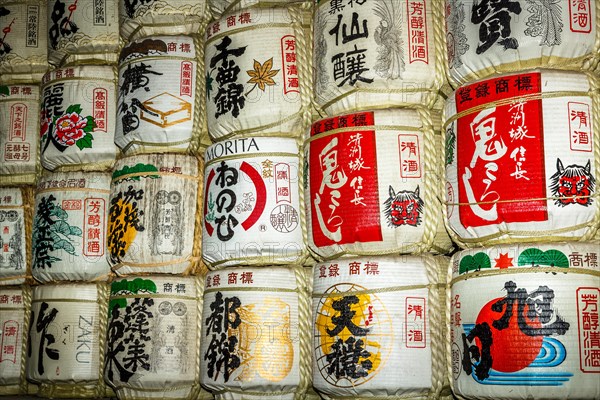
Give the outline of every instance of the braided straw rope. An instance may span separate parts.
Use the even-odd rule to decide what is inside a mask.
[[[442,330],[443,312],[443,306],[444,302],[441,297],[442,292],[438,287],[440,271],[440,266],[435,258],[430,255],[424,255],[423,259],[425,266],[428,282],[429,319],[430,335],[431,357],[432,364],[431,367],[431,373],[432,385],[427,398],[433,400],[438,399],[445,381],[445,368],[444,370],[445,356]]]
[[[194,127],[192,141],[189,147],[189,153],[195,155],[203,157],[206,149],[211,143],[208,133],[207,122],[207,93],[205,73],[206,73],[204,37],[210,18],[206,15],[200,27],[199,33],[194,36],[194,43],[196,55],[197,68],[196,87],[196,95],[194,101],[194,116],[193,114]],[[205,10],[205,14],[208,14],[208,10]]]
[[[194,285],[196,292],[196,332],[194,344],[195,344],[195,354],[194,352],[195,360],[194,367],[195,371],[194,376],[194,380],[190,392],[187,397],[188,400],[193,400],[198,398],[202,389],[200,385],[201,369],[201,348],[202,322],[203,322],[202,318],[204,301],[203,297],[204,293],[203,275],[194,277]]]
[[[311,341],[312,323],[311,300],[310,293],[312,290],[312,270],[309,268],[299,267],[295,267],[294,270],[298,292],[298,310],[299,360],[300,380],[297,390],[294,395],[294,400],[302,400],[311,387],[312,375],[312,346]]]
[[[34,282],[32,275],[32,239],[32,234],[35,203],[35,186],[27,186],[22,188],[21,188],[24,210],[25,233],[26,241],[25,239],[26,258],[25,263],[26,265],[25,282],[30,284]]]
[[[433,88],[444,97],[451,93],[451,88],[447,80],[448,68],[448,55],[446,43],[446,35],[444,10],[445,6],[445,2],[441,1],[432,0],[430,6],[433,11],[433,29],[434,47],[435,69],[435,76]],[[435,93],[427,103],[428,108],[434,108],[439,98]],[[443,107],[443,103],[439,104]]]
[[[594,149],[593,149],[595,169],[595,176],[600,179],[600,79],[592,73],[587,72],[587,76],[591,91],[590,91],[592,102],[592,124]],[[591,226],[581,238],[582,241],[587,241],[593,239],[597,231],[600,231],[600,204],[596,203],[596,210],[592,221]],[[600,41],[600,25],[597,25],[597,45]],[[600,1],[596,1],[597,11],[600,11]],[[600,17],[596,12],[596,22],[600,22]],[[598,188],[595,189],[598,193]]]
[[[197,156],[198,164],[198,177],[197,184],[196,207],[196,212],[194,218],[194,230],[192,254],[192,259],[193,261],[191,267],[185,273],[191,273],[195,275],[205,275],[207,271],[207,268],[202,259],[202,246],[203,224],[203,210],[204,188],[204,161],[201,157]]]
[[[29,339],[29,328],[31,321],[31,311],[32,289],[27,285],[22,285],[22,297],[24,309],[23,323],[20,366],[20,376],[19,393],[24,394],[29,393],[29,387],[34,388],[35,386],[29,383],[26,378],[27,374],[27,347]]]

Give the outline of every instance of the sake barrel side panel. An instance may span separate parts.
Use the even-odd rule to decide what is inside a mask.
[[[105,385],[102,376],[102,364],[106,331],[106,316],[108,300],[108,286],[104,284],[64,284],[60,285],[46,285],[34,287],[31,311],[30,342],[27,353],[27,379],[41,384],[40,395],[44,396],[71,397],[99,397],[104,395]]]
[[[0,188],[0,285],[4,286],[21,284],[31,277],[31,265],[28,258],[31,246],[30,242],[31,230],[31,210],[33,206],[33,196],[31,190],[24,190],[17,188]]]
[[[301,205],[300,164],[298,145],[294,139],[261,137],[253,137],[219,142],[209,147],[205,155],[206,160],[203,220],[203,259],[214,268],[237,264],[299,264],[308,255],[303,238],[303,226]]]
[[[426,258],[413,256],[401,257],[386,256],[366,258],[346,258],[324,263],[318,263],[314,268],[313,321],[313,376],[315,388],[326,398],[370,397],[419,398],[439,398],[445,380],[443,341],[441,330],[444,302],[438,288],[429,290],[427,285],[435,285],[439,280],[441,264],[430,256]]]
[[[307,392],[310,385],[310,355],[307,351],[309,333],[299,330],[300,318],[309,318],[306,287],[302,285],[304,272],[295,268],[247,267],[243,268],[231,268],[207,274],[204,294],[203,327],[201,343],[201,384],[214,392],[217,399],[260,399],[276,394],[279,399],[293,399]]]
[[[0,395],[9,395],[26,394],[27,384],[23,370],[23,365],[24,355],[27,350],[27,337],[31,297],[30,289],[26,287],[2,287],[0,290],[0,310],[2,311],[0,319],[0,330],[1,334],[0,345]]]
[[[311,138],[305,144],[306,161],[305,172],[308,177],[306,185],[310,194],[305,197],[307,213],[308,246],[319,256],[328,259],[344,254],[385,254],[397,252],[413,253],[431,250],[440,237],[447,237],[446,231],[437,229],[441,218],[441,207],[437,195],[440,186],[435,181],[436,173],[430,169],[436,158],[435,142],[432,128],[415,110],[395,109],[391,110],[350,114],[318,121],[313,124]],[[446,240],[445,247],[451,244]]]
[[[193,254],[196,240],[200,240],[200,234],[196,235],[197,194],[199,189],[198,160],[193,157],[181,155],[166,154],[164,155],[143,155],[126,157],[118,161],[112,176],[110,207],[108,222],[108,259],[113,271],[120,275],[137,274],[141,272],[182,274],[191,271],[195,264],[195,258],[200,254]]]
[[[593,357],[597,352],[597,345],[593,338],[598,336],[597,318],[600,292],[598,259],[599,247],[591,243],[534,243],[516,245],[505,245],[460,252],[454,256],[450,271],[453,278],[448,306],[450,313],[450,369],[454,392],[463,398],[496,399],[508,398],[563,399],[567,398],[594,399],[600,395],[599,365]]]
[[[0,161],[0,181],[1,185],[14,184],[34,184],[39,167],[39,125],[37,116],[39,112],[39,100],[40,94],[39,87],[35,85],[11,85],[7,86],[0,86]]]
[[[115,143],[125,152],[184,152],[190,147],[192,140],[198,139],[201,114],[196,109],[199,105],[199,92],[197,88],[199,81],[196,57],[197,40],[190,36],[155,36],[129,43],[121,52],[119,67],[119,96],[117,102],[117,111]]]
[[[207,92],[207,117],[209,134],[214,141],[227,139],[235,135],[270,133],[279,136],[299,137],[302,132],[302,108],[301,89],[309,90],[307,82],[302,82],[299,69],[307,66],[298,65],[305,60],[300,59],[295,29],[292,24],[296,22],[285,8],[252,8],[229,14],[207,26],[205,53]]]
[[[590,95],[594,80],[589,75],[542,70],[522,74],[508,75],[478,82],[459,88],[447,103],[445,132],[446,154],[446,220],[453,237],[464,248],[488,243],[545,238],[552,240],[568,239],[575,240],[589,240],[598,228],[599,208],[596,179],[600,171],[600,142],[598,134],[598,111]]]
[[[46,74],[42,82],[41,91],[40,150],[42,166],[50,170],[108,170],[113,164],[118,150],[114,144],[116,107],[116,78],[112,68],[107,66],[84,66],[54,70]]]
[[[119,28],[117,0],[97,0],[82,2],[75,0],[50,0],[48,4],[47,22],[48,54],[48,61],[55,66],[60,67],[77,64],[92,64],[96,63],[111,64],[116,63],[119,44]]]
[[[149,276],[138,278],[119,279],[111,284],[105,377],[108,383],[114,387],[119,398],[129,399],[150,398],[191,398],[199,391],[199,351],[200,319],[198,302],[201,288],[200,278],[186,277]]]
[[[0,82],[39,82],[48,68],[47,59],[47,24],[46,17],[47,9],[45,0],[27,0],[23,1],[5,2],[0,9],[0,24],[3,34],[0,51]]]
[[[106,230],[109,207],[110,175],[106,173],[47,173],[39,180],[36,193],[36,202],[32,234],[32,272],[35,279],[43,283],[61,281],[86,281],[107,280],[110,273],[110,267],[106,258]]]
[[[318,2],[314,22],[314,76],[316,101],[330,115],[353,111],[416,104],[432,108],[439,92],[445,83],[445,63],[443,43],[442,2],[426,0],[382,0],[345,3],[335,0]]]
[[[600,4],[597,0],[572,0],[556,2],[538,2],[509,1],[496,5],[486,2],[475,3],[463,0],[446,2],[446,19],[447,43],[450,77],[456,87],[467,82],[488,77],[496,73],[506,73],[535,68],[567,69],[576,71],[593,68],[597,65],[599,37],[597,20]]]
[[[173,0],[169,1],[161,0],[153,0],[142,2],[133,2],[126,0],[119,0],[119,9],[120,31],[121,36],[126,42],[149,36],[169,34],[173,35],[184,34],[195,34],[199,32],[201,26],[208,21],[210,17],[208,13],[207,0]]]

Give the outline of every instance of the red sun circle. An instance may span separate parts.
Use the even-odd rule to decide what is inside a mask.
[[[490,301],[482,308],[475,323],[480,324],[486,321],[491,329],[493,342],[491,346],[492,368],[496,371],[507,373],[519,371],[530,365],[533,361],[539,355],[543,340],[543,336],[528,336],[519,329],[517,318],[517,306],[516,301],[513,307],[513,313],[509,321],[509,325],[506,329],[498,330],[491,324],[502,317],[505,311],[505,307],[499,312],[493,311],[491,307],[495,303],[503,298],[498,298]],[[541,324],[538,319],[530,320],[525,317],[529,326],[533,328],[540,328]],[[477,345],[481,349],[480,339],[476,339]],[[527,305],[524,311],[527,312]]]

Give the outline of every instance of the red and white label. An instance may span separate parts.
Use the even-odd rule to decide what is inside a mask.
[[[84,202],[83,254],[86,256],[103,256],[104,252],[105,234],[104,230],[105,222],[105,200],[100,198],[86,198]]]
[[[180,95],[192,96],[192,85],[193,67],[192,62],[187,61],[183,61],[181,64],[180,92]]]
[[[299,93],[299,86],[296,53],[296,38],[292,35],[287,35],[281,38],[281,45],[282,55],[284,94],[287,94],[292,92]]]
[[[405,303],[405,343],[407,348],[426,348],[426,302],[425,298],[419,297],[407,297]]]
[[[21,162],[30,160],[30,143],[9,143],[11,142],[5,144],[4,155],[4,161],[9,162]]]
[[[74,211],[81,210],[82,208],[82,201],[80,200],[63,200],[61,206],[63,210],[68,211]]]
[[[0,349],[0,362],[8,361],[16,364],[16,359],[18,347],[16,347],[21,345],[19,338],[20,334],[19,329],[19,323],[13,320],[9,320],[4,322],[2,331],[2,335]]]
[[[289,164],[285,163],[277,163],[274,168],[275,172],[276,194],[276,201],[278,205],[281,202],[286,202],[291,203],[291,196],[290,173],[290,168]]]
[[[568,107],[570,143],[571,150],[575,151],[592,152],[592,142],[593,138],[592,131],[592,123],[589,104],[574,102],[569,102]]]
[[[374,242],[382,240],[378,184],[375,130],[364,130],[348,131],[324,136],[310,142],[310,191],[312,231],[315,245],[319,247],[359,242]],[[374,125],[374,117],[372,112],[368,112],[327,119],[313,124],[312,136],[338,128]]]
[[[400,134],[398,137],[398,141],[400,152],[400,176],[404,178],[419,178],[422,176],[420,155],[419,140],[418,136],[413,134]]]
[[[108,93],[107,89],[101,88],[95,88],[93,91],[93,113],[95,125],[94,132],[98,131],[107,132],[107,95]]]
[[[426,6],[425,0],[407,0],[407,16],[408,32],[409,54],[409,63],[420,62],[418,61],[428,64],[428,52],[427,29]]]
[[[542,104],[541,99],[525,100],[515,99],[519,96],[540,94],[541,90],[541,74],[532,73],[492,79],[461,87],[456,93],[457,112],[461,113],[474,107],[511,98],[516,98],[504,105],[491,106],[482,110],[470,113],[457,120],[457,153],[460,221],[465,228],[483,226],[500,223],[546,221],[547,216],[544,158],[544,148]]]
[[[596,287],[583,287],[576,290],[577,300],[578,331],[579,335],[580,366],[581,372],[588,373],[600,373],[600,330],[598,316],[600,305],[600,289]]]
[[[11,106],[10,119],[9,141],[22,141],[22,142],[26,140],[26,132],[27,110],[27,106],[22,103],[17,103]]]
[[[569,0],[569,4],[570,26],[572,32],[590,33],[592,28],[591,4],[590,0]]]

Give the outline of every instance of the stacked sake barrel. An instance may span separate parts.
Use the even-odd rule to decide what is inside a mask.
[[[119,96],[116,101],[116,121],[115,142],[122,152],[112,171],[110,187],[110,207],[107,219],[107,259],[115,276],[111,284],[107,312],[108,320],[104,377],[120,399],[204,398],[207,394],[200,389],[200,337],[202,302],[201,227],[202,161],[196,153],[206,142],[206,123],[204,117],[204,84],[203,51],[199,32],[203,31],[209,18],[206,1],[178,0],[174,1],[119,1],[119,27],[123,45],[117,59]]]
[[[2,32],[0,43],[0,333],[1,337],[0,356],[0,395],[16,396],[37,393],[37,386],[27,381],[26,364],[30,314],[32,305],[31,246],[31,233],[34,202],[34,185],[40,169],[38,152],[39,142],[38,106],[40,95],[39,84],[43,75],[47,70],[46,1],[3,2],[0,6],[0,25]]]
[[[308,1],[208,1],[216,19],[207,26],[205,39],[206,93],[206,116],[210,138],[214,142],[205,152],[202,256],[211,271],[205,278],[204,303],[201,346],[201,383],[218,399],[288,399],[317,397],[311,389],[310,298],[312,269],[305,267],[308,257],[303,203],[304,186],[301,138],[311,121],[310,16],[313,5]]]
[[[449,2],[446,12],[449,77],[456,91],[446,101],[444,122],[446,223],[452,239],[466,249],[454,255],[447,276],[450,287],[447,301],[448,367],[454,394],[461,399],[514,399],[533,398],[556,399],[570,398],[595,399],[600,396],[599,363],[593,359],[600,346],[593,339],[600,334],[597,321],[600,286],[598,256],[600,249],[597,233],[600,225],[600,206],[596,180],[600,173],[600,108],[597,73],[600,43],[600,1],[535,2],[469,2],[460,0]]]
[[[445,342],[443,330],[445,291],[443,281],[448,259],[439,255],[451,251],[452,245],[443,224],[440,184],[442,169],[438,162],[442,146],[440,127],[441,94],[447,91],[443,26],[443,1],[381,1],[361,2],[320,1],[316,6],[313,28],[314,38],[314,95],[316,106],[324,117],[314,122],[305,143],[305,201],[309,250],[318,261],[314,268],[313,319],[313,383],[320,396],[329,399],[362,398],[449,398],[450,390],[445,365]]]

